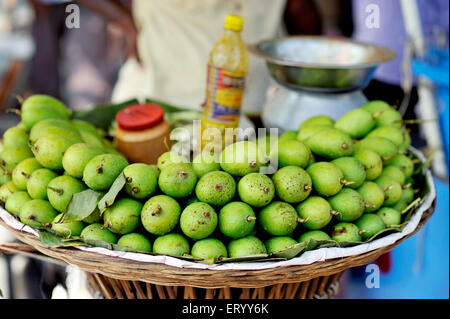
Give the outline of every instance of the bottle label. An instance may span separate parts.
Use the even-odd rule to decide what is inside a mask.
[[[208,65],[207,89],[205,111],[206,118],[213,122],[230,123],[239,122],[240,111],[245,85],[245,74],[241,73],[231,72],[227,70]]]

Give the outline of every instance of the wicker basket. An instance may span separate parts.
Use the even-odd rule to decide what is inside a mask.
[[[381,255],[388,252],[421,229],[435,211],[436,199],[434,199],[430,207],[424,212],[418,225],[413,232],[390,245],[358,255],[332,259],[316,262],[306,265],[287,266],[253,270],[219,270],[184,268],[170,266],[163,264],[149,263],[110,257],[96,253],[73,248],[51,248],[43,245],[39,238],[31,234],[13,229],[0,219],[0,224],[9,230],[16,238],[32,247],[26,253],[30,254],[33,249],[44,255],[65,263],[77,266],[86,272],[91,286],[95,291],[99,291],[106,298],[129,298],[172,299],[176,298],[191,299],[202,298],[209,299],[213,298],[224,299],[232,298],[255,299],[263,298],[267,299],[274,298],[292,299],[329,298],[335,295],[338,289],[340,276],[346,269],[367,264],[375,260]],[[4,245],[0,245],[0,251],[11,252],[28,249],[19,249]]]
[[[274,264],[272,268],[247,270],[237,269],[230,270],[216,269],[182,268],[159,263],[145,262],[121,258],[116,258],[94,252],[78,249],[73,247],[53,248],[43,245],[38,237],[33,234],[12,228],[0,218],[0,224],[10,231],[14,236],[25,244],[0,245],[0,252],[13,253],[23,253],[53,260],[76,266],[86,272],[91,288],[96,292],[100,292],[105,298],[184,299],[231,299],[263,299],[277,298],[290,299],[331,298],[336,294],[339,286],[339,278],[346,269],[367,264],[375,260],[383,254],[388,252],[421,229],[432,215],[436,207],[436,198],[434,193],[428,198],[426,206],[420,207],[423,211],[419,222],[413,231],[388,245],[360,254],[314,262],[310,264],[282,266]],[[427,169],[425,173],[428,186],[434,189],[431,174]],[[412,152],[424,162],[424,157],[417,149],[411,148]]]

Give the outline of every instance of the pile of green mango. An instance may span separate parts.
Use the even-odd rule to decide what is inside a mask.
[[[344,115],[337,122],[326,116],[316,116],[302,123],[297,131],[289,131],[278,137],[271,136],[230,144],[219,154],[203,152],[191,161],[172,150],[160,156],[156,166],[139,163],[130,164],[97,129],[87,122],[71,119],[71,113],[61,101],[45,95],[34,95],[25,100],[21,109],[21,124],[5,131],[0,150],[0,201],[9,212],[31,227],[50,229],[63,238],[74,238],[108,243],[139,252],[191,257],[210,261],[275,253],[307,241],[364,242],[385,229],[399,227],[404,221],[405,213],[415,199],[413,172],[416,159],[408,151],[411,139],[399,113],[383,101],[373,101]],[[64,218],[75,194],[90,190],[105,195],[121,175],[125,183],[112,202],[80,220],[68,220]],[[277,166],[274,174],[262,174],[261,167]],[[276,141],[277,147],[271,148],[271,140]]]

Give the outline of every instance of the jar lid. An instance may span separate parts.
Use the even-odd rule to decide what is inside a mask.
[[[119,127],[125,130],[134,131],[143,130],[154,126],[158,124],[163,120],[164,114],[164,109],[160,106],[156,104],[148,103],[150,104],[138,104],[129,106],[123,109],[117,113],[116,117],[116,121]]]

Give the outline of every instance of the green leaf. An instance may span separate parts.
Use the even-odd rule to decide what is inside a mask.
[[[100,105],[95,107],[88,110],[78,110],[73,111],[72,118],[86,121],[92,124],[97,127],[107,131],[110,125],[115,119],[116,114],[122,109],[128,106],[139,103],[139,100],[133,99],[117,104],[110,104]]]
[[[307,244],[306,242],[302,242],[287,248],[270,254],[271,257],[276,257],[281,258],[290,259],[295,257],[304,251],[306,250]]]
[[[105,248],[111,250],[115,249],[114,248],[114,244],[102,240],[84,239],[85,238],[81,239],[84,243],[89,245],[91,246]]]
[[[105,213],[104,212],[108,207],[112,206],[117,196],[121,191],[124,187],[126,183],[126,179],[123,173],[123,171],[116,179],[109,190],[101,199],[98,203],[98,210],[99,208],[101,214]]]
[[[86,121],[92,124],[98,128],[108,131],[109,127],[115,120],[117,113],[124,108],[131,105],[140,103],[137,99],[133,99],[117,104],[109,104],[99,105],[87,110],[78,110],[73,111],[72,118]],[[171,113],[186,112],[186,108],[171,105],[161,101],[153,99],[146,99],[146,103],[152,103],[160,105],[164,110],[167,118],[172,122],[171,117]],[[176,121],[180,121],[180,119],[187,119],[188,117],[195,118],[199,115],[194,113],[196,111],[190,111],[190,112],[180,116],[180,118],[173,119]],[[201,112],[196,112],[199,113],[201,116]]]
[[[103,194],[89,189],[78,193],[73,195],[73,196],[64,215],[62,216],[61,221],[67,222],[70,221],[81,221],[89,216],[94,213],[97,208],[97,205],[100,199]]]
[[[217,261],[217,263],[221,263],[238,262],[243,262],[250,261],[254,262],[259,261],[267,261],[268,254],[260,254],[258,255],[248,256],[236,257],[224,258],[219,261]]]
[[[55,233],[56,232],[52,232],[49,230],[39,230],[40,238],[42,244],[48,247],[58,247],[63,245],[63,238]]]

